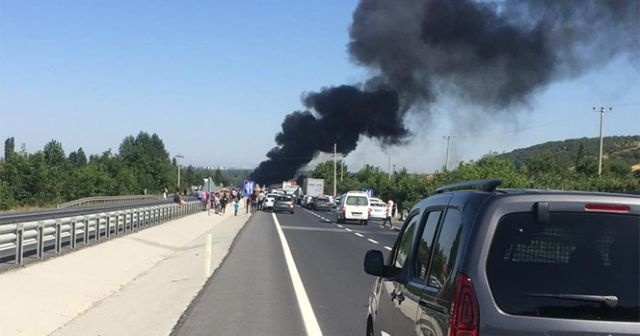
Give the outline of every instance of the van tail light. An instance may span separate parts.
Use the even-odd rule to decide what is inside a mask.
[[[586,211],[600,212],[621,213],[629,213],[631,208],[627,205],[617,204],[595,203],[588,203],[584,206]]]
[[[458,273],[455,284],[454,293],[454,298],[451,307],[451,314],[448,336],[479,336],[479,310],[477,298],[473,288],[471,279],[465,273]]]

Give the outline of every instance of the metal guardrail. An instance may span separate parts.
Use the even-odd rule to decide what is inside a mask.
[[[86,245],[92,241],[96,242],[140,230],[164,222],[198,212],[204,209],[204,204],[199,201],[190,201],[185,205],[181,207],[174,203],[149,205],[111,211],[105,211],[88,214],[42,220],[5,223],[0,223],[0,260],[11,262],[11,257],[16,264],[23,265],[25,255],[34,255],[41,260],[48,251],[57,254],[62,252],[63,248],[75,249],[78,243]]]
[[[154,195],[125,195],[123,196],[100,196],[88,197],[64,203],[58,204],[57,208],[79,207],[100,204],[120,204],[135,203],[146,200],[159,200],[163,199],[162,196]]]

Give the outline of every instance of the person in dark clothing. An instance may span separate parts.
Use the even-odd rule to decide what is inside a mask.
[[[220,201],[221,207],[221,213],[224,214],[226,209],[227,204],[229,200],[227,193],[223,193],[223,194]]]

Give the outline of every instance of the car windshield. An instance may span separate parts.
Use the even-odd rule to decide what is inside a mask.
[[[531,213],[509,214],[501,219],[492,244],[487,265],[487,272],[494,298],[502,310],[510,314],[542,317],[640,322],[640,255],[638,248],[640,233],[637,216],[610,214],[578,214],[566,213],[552,214],[548,223],[541,224],[536,222]],[[616,306],[609,306],[598,301],[581,300],[569,295],[616,297]]]

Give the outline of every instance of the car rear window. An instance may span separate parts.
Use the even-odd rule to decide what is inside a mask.
[[[346,204],[348,205],[367,206],[368,204],[368,202],[367,197],[363,196],[348,196],[346,200]]]
[[[292,201],[292,198],[288,196],[277,196],[276,199],[278,201],[283,201],[287,202]]]
[[[515,213],[504,216],[499,222],[492,243],[487,264],[487,274],[493,296],[499,308],[508,314],[571,319],[640,322],[640,246],[640,218],[634,215],[581,213],[551,213],[547,223],[539,223],[535,221],[532,213]]]

